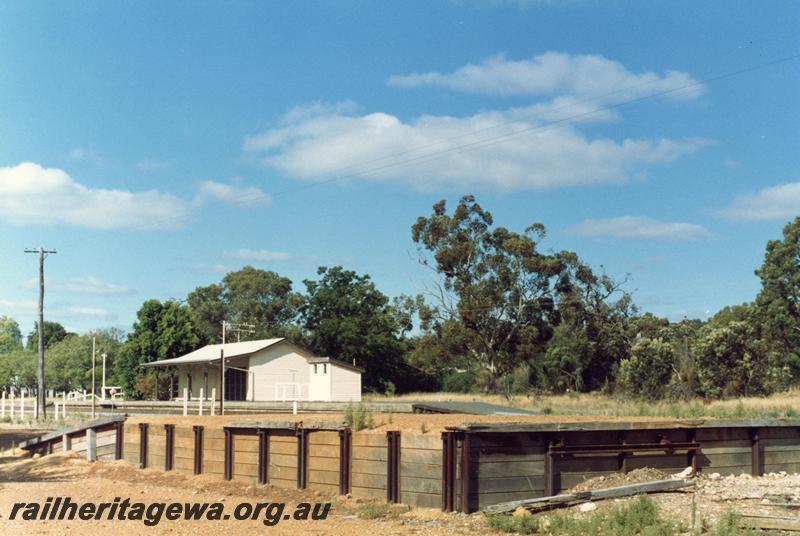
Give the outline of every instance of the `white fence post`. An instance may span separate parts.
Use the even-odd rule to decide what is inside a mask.
[[[59,407],[59,402],[56,400],[54,403],[54,420],[58,421]]]
[[[15,396],[12,392],[10,395],[10,417],[12,421],[14,420],[15,416],[15,411],[14,400]]]
[[[38,420],[39,413],[38,398],[39,397],[37,397],[32,400],[34,401],[33,408],[33,416],[34,420]]]
[[[86,428],[86,444],[87,442],[86,457],[87,461],[95,462],[97,458],[96,451],[96,431],[92,428]]]
[[[66,391],[62,391],[62,419],[66,419],[67,398]]]
[[[184,388],[183,397],[183,416],[187,416],[188,414],[188,388]]]
[[[24,420],[24,415],[25,409],[24,405],[25,399],[25,395],[22,391],[21,393],[20,402],[20,420]]]
[[[293,401],[292,404],[292,408],[294,416],[295,415],[297,415],[298,411],[298,406],[297,401]]]
[[[202,386],[200,389],[199,415],[201,416],[203,415],[204,409],[204,389]]]
[[[71,450],[71,442],[70,438],[68,434],[62,434],[62,450],[65,452]]]
[[[213,416],[215,415],[216,397],[216,388],[214,387],[211,392],[211,415]]]

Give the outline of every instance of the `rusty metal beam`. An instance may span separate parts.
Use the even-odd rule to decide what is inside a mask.
[[[351,491],[351,476],[352,454],[352,430],[349,428],[339,430],[340,447],[339,486],[339,491],[340,495],[348,495]]]
[[[442,510],[446,512],[452,512],[455,506],[456,486],[455,488],[456,466],[456,453],[457,449],[455,432],[442,432],[443,449],[442,458]]]
[[[224,428],[224,480],[230,480],[233,478],[234,462],[234,435],[231,429]]]
[[[760,439],[759,434],[759,428],[750,429],[751,447],[751,472],[752,476],[762,476],[762,460]]]
[[[387,461],[387,501],[391,503],[396,503],[400,502],[400,456],[401,450],[400,448],[401,436],[399,431],[389,431],[387,434],[387,446],[388,450]]]
[[[268,483],[269,477],[269,458],[270,440],[269,429],[260,428],[258,431],[259,445],[258,472],[259,484],[264,484]]]
[[[297,489],[305,489],[307,485],[308,467],[308,431],[299,427],[296,431],[297,439]]]
[[[461,501],[459,511],[467,514],[472,513],[473,509],[470,500],[472,496],[471,475],[472,468],[471,463],[471,433],[465,433],[461,442],[461,458],[460,473]]]
[[[146,423],[139,423],[140,440],[139,457],[139,464],[141,469],[147,468],[148,452],[148,437],[149,425]]]
[[[115,424],[115,460],[119,460],[123,459],[124,453],[124,421],[120,421]],[[50,445],[52,450],[52,442]]]
[[[203,442],[204,430],[203,426],[199,426],[193,426],[194,436],[194,475],[201,474],[203,470]]]
[[[165,434],[165,464],[164,471],[170,471],[173,469],[174,461],[174,434],[175,424],[164,424]]]

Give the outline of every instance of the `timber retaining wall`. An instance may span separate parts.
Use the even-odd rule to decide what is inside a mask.
[[[123,459],[140,467],[174,471],[186,474],[207,474],[230,480],[288,488],[311,489],[330,494],[347,494],[424,507],[470,512],[498,503],[554,494],[594,477],[648,467],[676,473],[691,465],[700,472],[760,474],[779,471],[800,472],[800,421],[737,421],[658,426],[652,423],[598,423],[593,426],[580,425],[494,426],[484,424],[450,429],[441,433],[353,431],[335,423],[291,423],[257,422],[202,426],[183,425],[177,417],[173,425],[121,422],[99,424],[96,428],[98,459]],[[49,437],[22,447],[45,453],[62,450],[61,435],[51,433]],[[67,432],[73,450],[85,449],[85,433],[82,429]]]

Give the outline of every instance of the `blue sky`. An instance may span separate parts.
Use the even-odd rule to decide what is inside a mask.
[[[79,332],[110,325],[129,329],[142,300],[182,298],[195,287],[218,281],[225,272],[249,264],[290,276],[299,290],[318,265],[338,265],[371,275],[387,295],[422,292],[431,276],[418,266],[409,226],[441,198],[454,204],[461,195],[473,193],[499,224],[518,230],[539,221],[549,228],[542,249],[570,249],[618,279],[630,273],[628,288],[641,308],[672,319],[708,316],[724,306],[751,300],[760,286],[752,271],[760,264],[765,246],[800,209],[800,91],[799,3],[793,2],[441,1],[415,2],[5,2],[0,7],[0,311],[18,319],[27,333],[33,326],[36,301],[36,259],[22,250],[39,245],[59,251],[47,260],[47,317]]]

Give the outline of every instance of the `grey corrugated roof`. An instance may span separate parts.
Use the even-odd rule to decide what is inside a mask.
[[[156,361],[144,364],[143,366],[169,366],[186,364],[207,363],[218,362],[220,357],[220,351],[224,349],[224,354],[225,358],[230,358],[250,355],[285,340],[284,338],[262,339],[261,340],[232,343],[207,345],[186,355],[175,358]]]

